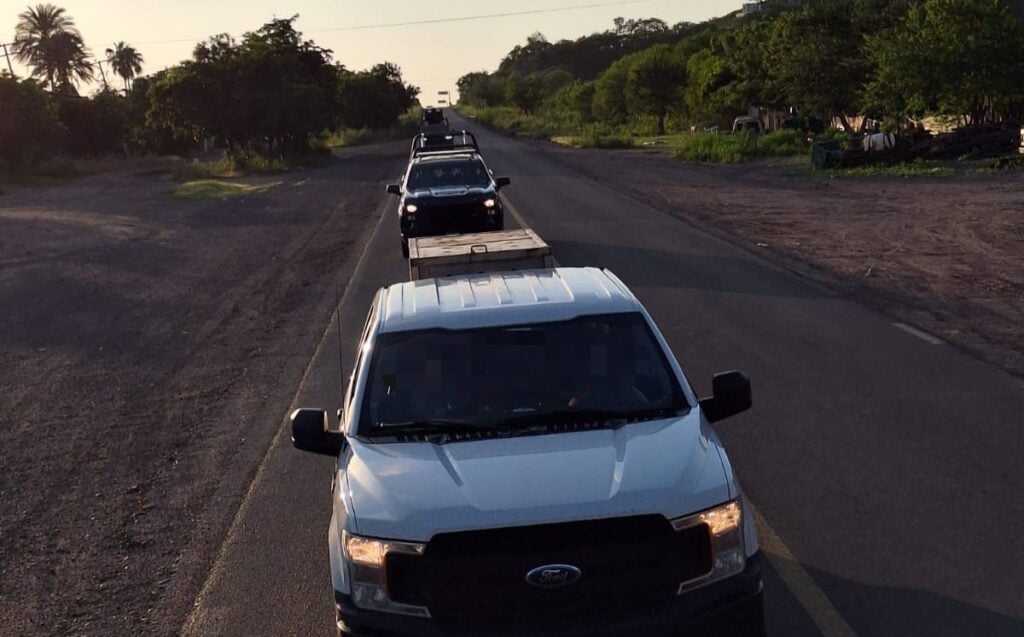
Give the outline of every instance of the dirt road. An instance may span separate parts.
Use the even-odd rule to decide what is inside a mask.
[[[402,144],[342,153],[331,166],[272,178],[282,183],[259,195],[241,199],[183,202],[168,196],[173,185],[164,174],[106,175],[51,189],[15,189],[0,197],[0,421],[0,616],[5,634],[173,634],[198,590],[227,527],[287,406],[333,307],[335,278],[343,287],[366,234],[381,211],[382,183],[400,171]]]

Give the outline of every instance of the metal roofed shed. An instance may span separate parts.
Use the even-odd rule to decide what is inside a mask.
[[[412,238],[409,243],[410,281],[440,277],[488,272],[529,269],[552,268],[554,263],[550,248],[532,229],[521,229],[504,231]]]
[[[637,311],[640,306],[634,295],[611,272],[591,267],[499,272],[406,282],[392,285],[382,291],[380,329],[381,333],[436,329],[471,329],[481,327],[563,321],[583,316]]]

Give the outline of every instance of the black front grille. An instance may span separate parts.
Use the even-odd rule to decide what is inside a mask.
[[[415,220],[411,225],[411,236],[428,236],[455,233],[467,233],[483,231],[490,229],[491,222],[486,209],[480,201],[476,203],[421,207],[415,216]]]
[[[707,528],[702,525],[676,533],[664,517],[655,515],[437,535],[430,541],[423,556],[390,555],[387,562],[389,594],[394,601],[428,607],[437,624],[449,628],[463,628],[498,623],[506,627],[535,626],[555,627],[585,618],[589,620],[639,613],[653,613],[671,601],[681,583],[711,571],[711,549]],[[550,564],[569,564],[583,571],[579,581],[563,588],[541,589],[527,583],[526,574],[534,568]]]

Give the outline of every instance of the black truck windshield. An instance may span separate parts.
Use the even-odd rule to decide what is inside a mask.
[[[407,190],[417,190],[433,188],[462,186],[471,187],[485,187],[490,185],[491,179],[483,163],[477,160],[433,161],[417,164],[411,168],[407,185]]]
[[[428,428],[514,428],[572,421],[576,417],[618,419],[639,419],[670,415],[688,405],[661,349],[641,314],[633,313],[580,317],[572,321],[456,331],[435,330],[382,334],[376,344],[365,393],[359,429],[360,436],[384,435],[403,427]]]

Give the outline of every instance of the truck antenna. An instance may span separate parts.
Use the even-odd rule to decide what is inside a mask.
[[[340,380],[342,387],[342,399],[344,399],[344,369],[342,345],[342,330],[340,320],[340,294],[338,282],[336,278],[335,283],[336,303],[335,320],[337,324],[338,338],[338,353]]]

